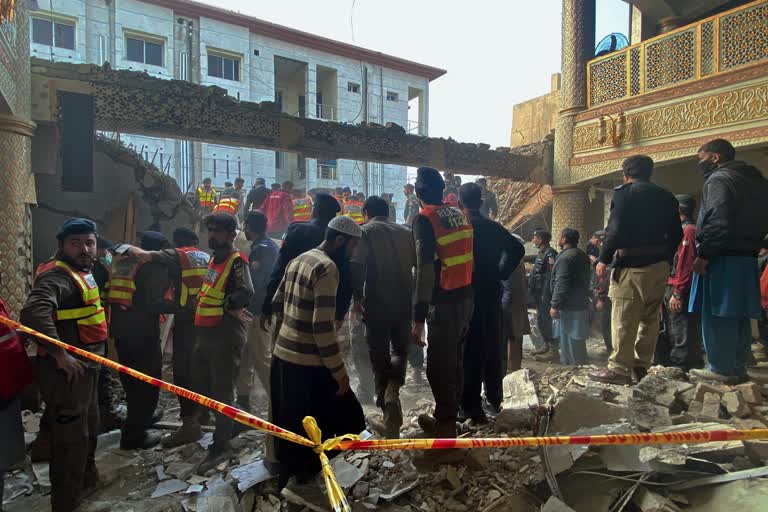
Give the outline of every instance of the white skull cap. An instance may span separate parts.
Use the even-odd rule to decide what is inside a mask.
[[[329,228],[351,237],[358,238],[362,238],[362,230],[353,219],[347,216],[342,215],[333,218],[328,225]]]

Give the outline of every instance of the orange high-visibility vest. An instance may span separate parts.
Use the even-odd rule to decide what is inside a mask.
[[[248,259],[244,254],[238,251],[233,251],[225,260],[217,264],[212,257],[208,264],[208,268],[199,294],[194,321],[195,326],[202,327],[215,327],[219,325],[224,315],[225,288],[234,262],[238,259],[242,259],[247,263]]]
[[[76,284],[79,290],[83,306],[70,309],[58,309],[55,313],[55,322],[61,322],[76,321],[79,340],[81,344],[94,344],[106,342],[108,335],[108,328],[105,311],[101,304],[98,285],[90,272],[75,270],[66,263],[55,259],[39,265],[36,272],[35,279],[49,272],[60,272],[70,277]],[[39,348],[37,353],[42,354],[46,353]]]
[[[309,196],[302,197],[293,200],[293,204],[294,222],[308,222],[311,218],[312,206],[313,206],[311,198]]]
[[[353,219],[359,225],[365,222],[364,216],[362,211],[364,204],[358,201],[349,200],[344,203],[342,210],[343,215],[345,215]]]
[[[111,304],[118,304],[127,307],[131,307],[133,303],[133,297],[136,291],[136,284],[135,279],[138,271],[142,264],[138,259],[132,256],[122,255],[114,255],[110,271],[109,290],[107,294],[107,301]]]
[[[216,192],[214,188],[206,190],[202,187],[197,189],[198,201],[201,207],[212,210],[216,205]]]
[[[234,197],[229,196],[227,197],[222,197],[219,202],[214,209],[214,213],[225,212],[223,213],[228,213],[231,215],[235,215],[238,210],[240,205],[240,201]]]
[[[420,214],[426,216],[429,220],[435,233],[436,245],[436,254],[441,263],[440,287],[445,290],[451,290],[460,288],[470,285],[472,281],[473,261],[473,229],[469,220],[463,212],[457,208],[445,205],[425,205]]]
[[[182,247],[176,249],[179,258],[181,269],[181,288],[179,298],[179,303],[181,307],[186,307],[188,303],[192,307],[196,307],[198,295],[202,287],[204,279],[208,271],[208,266],[210,259],[210,255],[195,247]]]

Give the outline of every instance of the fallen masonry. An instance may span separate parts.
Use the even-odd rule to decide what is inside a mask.
[[[687,510],[723,510],[738,502],[739,512],[763,510],[768,496],[768,441],[724,441],[700,444],[643,446],[564,446],[470,450],[457,465],[444,465],[422,473],[414,465],[410,451],[346,452],[332,460],[333,468],[354,512],[372,511],[395,512],[493,511],[606,512],[622,509],[643,512]],[[767,428],[759,408],[766,406],[767,388],[757,385],[726,386],[715,383],[686,381],[685,375],[656,367],[635,387],[598,384],[586,378],[587,368],[549,367],[541,370],[525,369],[505,377],[504,411],[484,425],[460,424],[460,433],[471,438],[569,434],[585,435]],[[120,451],[118,430],[101,435],[97,456],[102,482],[87,498],[81,511],[152,512],[159,511],[230,512],[327,511],[330,507],[321,481],[299,486],[291,484],[280,493],[264,462],[264,434],[250,430],[233,440],[238,456],[200,477],[195,473],[211,437],[170,450]],[[7,474],[5,511],[49,511],[47,463],[36,463]],[[402,392],[406,422],[401,434],[406,439],[420,436],[416,420],[419,414],[433,411],[428,386],[409,379]],[[165,422],[177,422],[174,398],[164,395]],[[25,415],[29,442],[35,437],[40,413]],[[266,416],[265,396],[261,396],[259,415]]]

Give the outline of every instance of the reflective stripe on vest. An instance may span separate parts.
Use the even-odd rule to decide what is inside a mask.
[[[107,294],[108,302],[114,304],[119,304],[128,307],[132,306],[133,302],[133,297],[136,291],[136,285],[135,281],[136,275],[141,265],[140,261],[134,257],[122,255],[116,255],[113,260],[110,270],[109,290]]]
[[[312,203],[311,199],[308,195],[307,197],[294,199],[293,204],[294,221],[299,222],[306,222],[311,220]]]
[[[39,266],[36,275],[35,279],[48,272],[57,269],[64,272],[72,278],[79,288],[83,306],[69,309],[60,309],[55,312],[55,321],[76,321],[80,343],[87,344],[101,343],[107,341],[108,329],[105,311],[101,304],[98,285],[90,272],[76,271],[63,261],[57,260],[52,260]]]
[[[196,306],[197,297],[202,287],[204,279],[208,271],[208,265],[211,257],[206,253],[195,247],[182,247],[176,249],[179,258],[181,269],[181,287],[179,299],[180,306],[186,307],[188,303],[192,306]]]
[[[219,200],[219,202],[214,209],[214,212],[218,213],[219,212],[228,213],[235,216],[240,204],[239,200],[233,197],[224,197]]]
[[[471,223],[464,213],[460,209],[444,205],[426,205],[420,213],[428,218],[435,232],[436,246],[436,256],[441,262],[440,287],[445,290],[451,290],[460,288],[470,285],[472,280],[473,260],[473,231]]]
[[[212,188],[207,191],[203,188],[199,188],[197,192],[198,196],[198,200],[201,207],[211,209],[215,208],[216,202],[216,191]]]
[[[348,201],[344,203],[343,214],[351,218],[358,224],[363,224],[365,219],[364,218],[362,211],[364,204],[360,202],[356,201]]]
[[[202,327],[216,327],[221,321],[224,314],[224,307],[225,289],[234,261],[240,258],[247,262],[247,258],[240,251],[235,251],[230,255],[222,263],[216,264],[213,258],[210,259],[205,277],[199,294],[194,321],[195,326]]]

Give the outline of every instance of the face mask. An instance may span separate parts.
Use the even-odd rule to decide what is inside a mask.
[[[705,177],[712,173],[718,166],[713,162],[709,160],[705,160],[698,163],[698,167],[699,169]]]
[[[110,267],[112,262],[112,254],[110,253],[106,253],[106,255],[101,257],[99,257],[99,262],[106,267]]]

